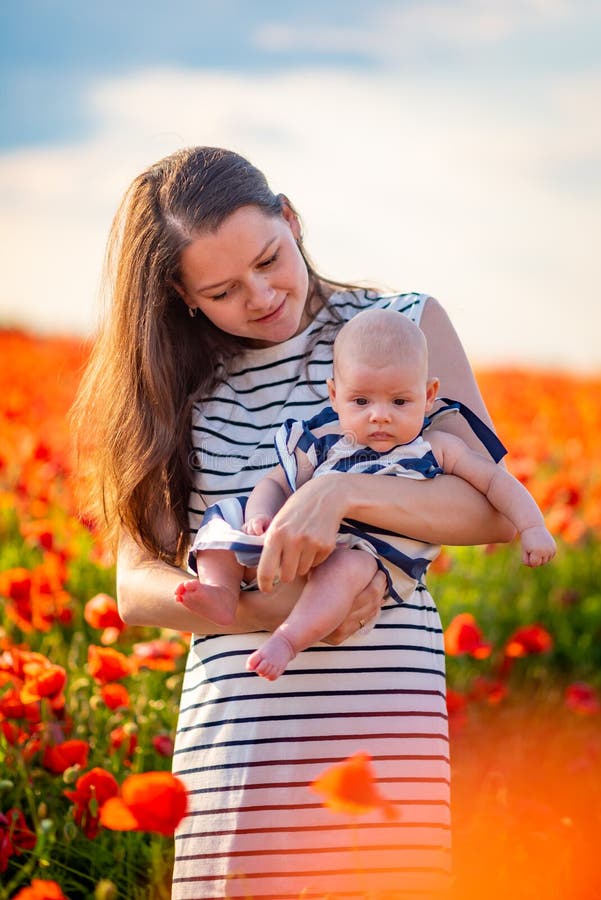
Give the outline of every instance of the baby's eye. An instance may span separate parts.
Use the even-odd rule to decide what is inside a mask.
[[[394,403],[397,406],[402,406],[406,403],[405,399],[399,398],[395,398]]]
[[[359,406],[363,406],[367,405],[368,401],[366,398],[361,397],[354,400],[355,404]]]

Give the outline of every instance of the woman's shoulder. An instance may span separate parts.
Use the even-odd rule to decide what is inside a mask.
[[[423,310],[429,298],[428,294],[415,292],[391,293],[380,292],[374,289],[356,288],[358,289],[341,291],[332,295],[329,302],[329,307],[337,312],[343,321],[347,321],[359,312],[369,308],[379,308],[396,310],[407,316],[417,324],[419,324]]]

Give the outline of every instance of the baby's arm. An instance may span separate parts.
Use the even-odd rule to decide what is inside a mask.
[[[510,520],[519,532],[522,546],[522,559],[525,565],[538,566],[551,560],[556,551],[554,539],[545,527],[543,517],[533,498],[523,485],[509,473],[481,454],[472,450],[460,439],[452,435],[439,431],[427,435],[438,462],[445,473],[461,477],[484,494],[492,505]]]
[[[242,530],[246,533],[256,535],[264,534],[273,518],[291,493],[282,468],[278,465],[260,480],[251,493],[246,504],[245,521]]]

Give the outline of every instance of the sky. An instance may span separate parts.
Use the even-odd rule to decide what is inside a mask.
[[[286,192],[302,216],[306,246],[319,271],[340,280],[374,284],[388,291],[421,291],[435,296],[446,307],[474,365],[517,365],[599,372],[601,364],[601,2],[594,0],[283,0],[108,0],[91,4],[65,0],[8,0],[0,5],[0,71],[3,85],[0,124],[0,324],[47,333],[91,334],[97,323],[104,248],[112,217],[129,182],[148,165],[180,147],[195,144],[225,146],[242,153],[266,173],[274,190]]]

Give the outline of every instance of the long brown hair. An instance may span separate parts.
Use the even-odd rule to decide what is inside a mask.
[[[187,504],[193,481],[188,460],[191,447],[191,409],[195,400],[217,383],[221,366],[244,348],[244,340],[218,330],[200,311],[192,319],[175,286],[179,283],[181,251],[200,234],[217,230],[226,217],[242,206],[255,205],[274,217],[282,213],[284,198],[271,192],[264,175],[243,157],[225,149],[202,147],[181,150],[154,164],[133,181],[117,212],[109,235],[105,275],[111,301],[93,348],[71,416],[78,435],[80,473],[88,495],[87,510],[100,522],[113,540],[122,525],[155,556],[173,563],[182,563],[186,552]],[[309,296],[323,306],[330,292],[323,285],[342,286],[318,276],[299,243],[309,274]],[[165,523],[175,523],[178,537],[173,546],[165,546]]]

